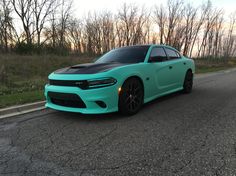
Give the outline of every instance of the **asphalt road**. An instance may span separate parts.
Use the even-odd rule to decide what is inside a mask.
[[[105,115],[86,116],[78,114],[58,112],[50,110],[46,110],[21,116],[10,118],[0,120],[0,175],[18,175],[26,175],[30,176],[39,175],[56,175],[65,176],[76,175],[88,176],[99,175],[103,176],[108,175],[125,175],[129,176],[138,175],[142,175],[146,176],[151,175],[179,175],[196,176],[201,175],[208,176],[217,175],[236,176],[236,71],[228,73],[218,73],[205,76],[199,76],[195,81],[195,85],[192,94],[186,95],[178,93],[156,100],[146,105],[137,115],[130,117],[123,117],[117,113]]]

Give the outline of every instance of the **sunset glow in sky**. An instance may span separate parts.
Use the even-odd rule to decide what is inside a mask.
[[[129,3],[134,3],[141,6],[145,4],[145,7],[149,8],[155,5],[162,4],[160,3],[166,4],[167,0],[119,0],[115,1],[111,0],[75,0],[73,9],[76,15],[76,16],[81,17],[85,15],[90,11],[97,11],[97,12],[105,10],[111,11],[113,12],[117,10],[124,2]],[[224,9],[224,10],[226,14],[230,14],[232,12],[236,11],[236,0],[212,0],[212,2],[213,6]],[[184,2],[191,2],[191,4],[195,4],[197,6],[203,2],[205,2],[208,0],[191,0],[193,1],[188,0]]]

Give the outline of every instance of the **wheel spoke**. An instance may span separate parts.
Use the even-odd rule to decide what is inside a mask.
[[[127,97],[125,101],[126,104],[130,99],[130,97]]]
[[[138,101],[134,101],[135,106],[137,107],[139,103]]]
[[[136,109],[135,108],[135,105],[133,100],[132,102],[132,110]]]
[[[140,98],[137,97],[133,100],[137,103],[141,102],[140,101]]]

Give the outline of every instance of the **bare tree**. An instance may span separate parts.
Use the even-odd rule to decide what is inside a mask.
[[[113,16],[111,12],[103,12],[105,13],[101,14],[100,25],[101,23],[101,41],[102,53],[106,52],[115,47],[115,38],[114,25]]]
[[[221,50],[221,44],[223,36],[224,31],[222,25],[223,27],[224,18],[223,14],[222,14],[218,16],[215,22],[213,35],[214,40],[212,44],[213,45],[212,50],[212,55],[216,58],[217,58],[222,55]]]
[[[146,40],[145,38],[144,40],[144,31],[143,31],[145,26],[147,27],[150,15],[150,13],[147,13],[146,9],[143,6],[141,9],[137,6],[133,4],[128,4],[124,3],[122,7],[119,11],[117,17],[116,28],[118,40],[120,42],[118,42],[120,46],[126,45],[130,45],[139,44]]]
[[[58,29],[59,41],[59,45],[60,47],[64,47],[66,44],[66,31],[69,24],[69,20],[71,16],[72,11],[71,13],[72,5],[73,1],[69,0],[70,1],[62,0],[60,4],[59,20]]]
[[[86,19],[85,29],[86,33],[87,45],[87,51],[88,53],[97,54],[101,54],[102,52],[102,32],[101,23],[101,19],[97,13],[93,13],[93,16],[90,12],[88,16]]]
[[[163,5],[162,4],[159,6],[155,6],[154,15],[154,20],[157,24],[159,29],[159,32],[160,44],[164,44],[165,42],[164,38],[165,39],[166,38],[165,34],[165,30],[167,21],[167,17],[165,9]]]
[[[55,1],[53,0],[33,0],[33,12],[35,20],[35,28],[37,35],[37,45],[40,46],[41,42],[41,35],[42,31],[44,28],[45,24],[47,21],[49,16],[53,11],[52,7],[53,8],[54,7],[53,5]]]
[[[16,32],[13,23],[12,12],[12,8],[10,2],[6,0],[0,0],[0,46],[1,44],[5,52],[7,52],[9,48],[9,45],[13,45],[15,43],[15,39],[17,39],[16,34]]]
[[[49,16],[49,25],[45,30],[44,35],[49,42],[49,44],[53,47],[51,48],[56,48],[57,38],[57,18],[56,20],[57,16],[57,8],[56,8],[58,4],[57,0],[56,2],[53,6],[52,8],[52,12]]]
[[[71,19],[70,23],[69,21],[68,34],[69,38],[73,46],[73,48],[76,53],[81,53],[82,51],[81,47],[82,33],[82,24],[79,20],[75,19]]]
[[[19,16],[23,26],[23,27],[26,37],[25,41],[26,40],[28,44],[31,44],[33,39],[33,37],[32,37],[34,33],[33,26],[33,11],[32,7],[33,3],[33,0],[11,0],[11,2],[16,13]]]
[[[118,44],[116,45],[119,47],[126,45],[125,44],[125,38],[124,40],[125,36],[124,29],[125,31],[124,26],[120,25],[120,23],[117,19],[115,22],[115,37],[116,39]]]
[[[146,42],[146,37],[148,37],[149,36],[145,36],[149,33],[149,29],[148,29],[150,24],[149,22],[150,12],[149,14],[143,6],[142,8],[139,12],[133,26],[132,44],[134,45],[136,44],[140,44],[144,43],[145,40]]]
[[[235,12],[231,14],[230,15],[230,20],[228,34],[226,40],[225,38],[224,47],[224,57],[227,58],[233,55],[234,55],[235,51],[234,52],[235,48],[234,47],[236,42],[235,37],[234,30],[235,32],[236,18],[236,12]]]
[[[128,6],[125,2],[120,10],[119,10],[118,14],[118,18],[120,22],[119,27],[117,28],[122,28],[124,33],[123,38],[124,36],[123,40],[125,41],[125,45],[127,45],[127,46],[131,44],[131,40],[134,34],[134,28],[136,16],[138,15],[138,7],[135,5],[129,4]],[[122,37],[121,34],[120,37]]]
[[[222,10],[214,9],[209,9],[205,20],[204,31],[202,41],[200,47],[198,51],[198,57],[201,57],[212,56],[213,38],[214,28],[217,20],[222,14]]]
[[[207,5],[202,5],[199,19],[196,22],[193,32],[192,36],[193,40],[191,45],[190,48],[191,48],[190,51],[189,56],[192,57],[194,47],[196,43],[196,41],[197,39],[202,26],[203,25],[208,13],[208,11],[211,7],[211,4],[209,0],[207,3]]]
[[[187,56],[189,55],[189,51],[194,38],[194,32],[198,32],[195,28],[196,25],[197,27],[197,15],[198,9],[193,7],[191,4],[187,4],[184,11],[185,28],[184,33],[184,43],[183,54]]]
[[[139,41],[143,44],[150,44],[152,41],[154,33],[153,34],[152,27],[153,27],[151,19],[151,13],[145,16],[144,24],[142,28],[142,32],[141,36],[142,34],[141,41]]]
[[[180,23],[180,19],[182,15],[183,17],[183,10],[185,10],[181,7],[183,7],[183,1],[181,0],[168,0],[167,4],[168,14],[168,21],[167,28],[166,43],[173,46],[173,39],[172,41],[174,34],[175,36],[175,28],[176,28],[178,23]]]
[[[76,24],[72,24],[74,19],[71,14],[72,14],[72,7],[73,1],[71,0],[67,1],[63,0],[57,0],[59,1],[52,2],[50,1],[48,2],[51,6],[50,10],[48,10],[48,16],[45,18],[48,19],[48,25],[43,29],[45,29],[43,32],[45,40],[53,49],[59,49],[58,51],[62,52],[64,48],[65,49],[69,49],[73,46],[71,46],[72,39],[70,33],[70,31],[73,25],[75,25]]]

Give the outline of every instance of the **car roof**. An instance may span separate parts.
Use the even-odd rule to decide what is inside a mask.
[[[176,51],[179,52],[177,49],[171,46],[162,44],[154,44],[150,46],[155,47],[165,47]]]
[[[139,45],[134,45],[119,47],[120,48],[129,48],[142,47],[150,47],[153,46],[151,47],[159,46],[163,47],[174,48],[168,45],[162,44],[145,44],[141,45],[137,44]]]
[[[131,48],[144,47],[151,47],[153,45],[132,45],[130,46],[125,46],[117,48],[115,49],[124,48]]]
[[[145,47],[149,47],[147,48],[154,47],[164,47],[172,49],[179,52],[178,50],[168,45],[160,44],[145,44],[141,45],[137,45],[125,46],[117,48],[114,49],[128,48],[132,48]]]

